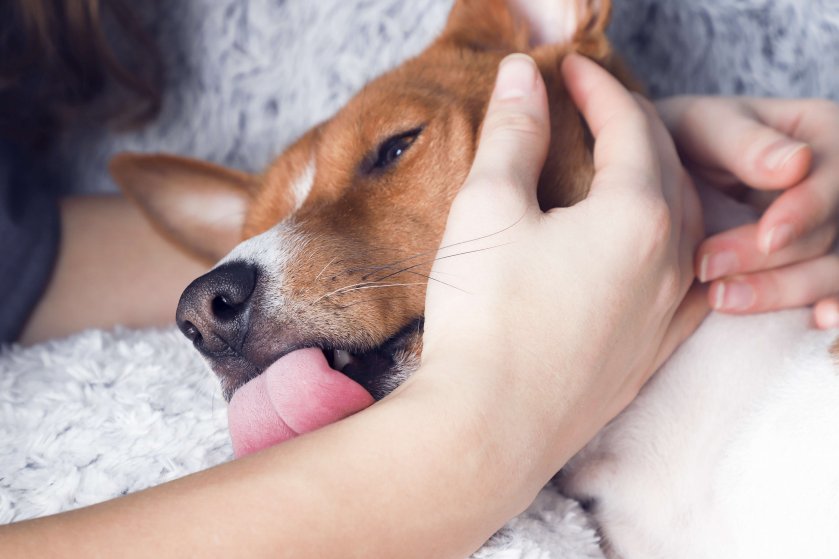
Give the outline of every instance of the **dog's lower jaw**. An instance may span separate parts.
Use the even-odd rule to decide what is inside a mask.
[[[419,354],[407,350],[403,350],[395,355],[394,366],[389,375],[382,379],[382,390],[383,396],[392,392],[401,385],[419,368],[420,362],[420,358]]]

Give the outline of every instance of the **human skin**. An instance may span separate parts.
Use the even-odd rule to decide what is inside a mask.
[[[692,257],[700,235],[698,203],[668,135],[652,111],[597,65],[572,55],[563,66],[569,90],[594,132],[596,174],[590,197],[576,206],[542,214],[535,201],[536,182],[547,148],[549,130],[545,87],[531,59],[516,54],[504,61],[486,118],[473,170],[452,208],[443,245],[474,239],[477,232],[505,230],[496,249],[438,261],[437,271],[448,274],[460,289],[429,288],[422,367],[392,395],[350,418],[242,459],[145,491],[85,509],[0,528],[0,556],[135,557],[462,557],[478,547],[509,518],[524,509],[548,479],[603,425],[629,403],[660,361],[700,322],[707,310],[703,296],[684,297],[693,278]]]
[[[705,240],[696,253],[696,267],[700,280],[709,283],[709,301],[717,311],[739,314],[768,311],[814,304],[814,323],[821,328],[839,328],[839,257],[835,245],[839,228],[839,105],[828,100],[814,99],[769,99],[683,96],[666,99],[657,103],[657,107],[673,135],[685,162],[693,172],[721,190],[736,190],[745,195],[762,194],[761,199],[770,201],[758,222],[720,233]]]
[[[61,238],[58,256],[51,280],[19,337],[20,342],[27,345],[68,335],[87,328],[112,328],[118,325],[133,327],[165,326],[171,324],[180,294],[194,278],[206,272],[210,265],[181,251],[155,231],[137,207],[121,195],[66,197],[61,203]]]

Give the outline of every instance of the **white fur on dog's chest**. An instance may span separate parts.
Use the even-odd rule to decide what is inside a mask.
[[[742,558],[839,557],[839,371],[828,350],[837,333],[808,330],[809,309],[744,317],[712,314],[642,391],[638,399],[568,465],[562,483],[568,495],[594,500],[594,513],[618,555],[626,559],[679,558]]]
[[[601,527],[607,552],[623,559],[742,559],[839,558],[839,365],[829,351],[838,334],[810,329],[811,309],[796,310],[747,316],[711,314],[643,389],[638,398],[567,465],[560,480],[563,489],[569,496],[591,501],[593,515]],[[711,189],[699,188],[710,234],[755,220],[752,211]]]

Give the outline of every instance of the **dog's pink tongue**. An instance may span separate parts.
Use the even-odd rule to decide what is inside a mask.
[[[342,419],[371,405],[374,401],[371,395],[358,384],[345,375],[330,368],[323,353],[318,349],[303,349],[291,353],[281,358],[260,375],[237,390],[231,400],[228,409],[229,426],[236,457],[241,457]]]

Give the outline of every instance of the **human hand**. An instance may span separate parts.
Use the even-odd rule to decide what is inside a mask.
[[[427,293],[422,372],[408,381],[419,381],[437,370],[439,381],[467,405],[473,404],[489,430],[513,445],[499,451],[514,456],[521,467],[521,451],[540,462],[536,485],[552,474],[631,401],[655,369],[698,324],[707,312],[704,293],[684,298],[693,279],[692,257],[702,231],[699,203],[667,132],[647,102],[633,96],[600,66],[573,54],[564,62],[563,71],[570,93],[595,135],[594,161],[596,173],[588,198],[574,206],[541,212],[536,199],[536,186],[548,147],[549,119],[544,84],[531,59],[516,54],[503,62],[471,173],[452,206],[446,231],[432,274]]]
[[[698,248],[696,264],[701,282],[710,282],[709,300],[717,310],[733,313],[752,313],[813,304],[815,323],[820,328],[839,327],[839,255],[835,251],[839,218],[839,105],[825,100],[783,100],[742,98],[677,97],[660,101],[657,105],[689,167],[711,183],[723,188],[743,184],[753,189],[777,195],[757,223],[738,227],[710,237]]]

